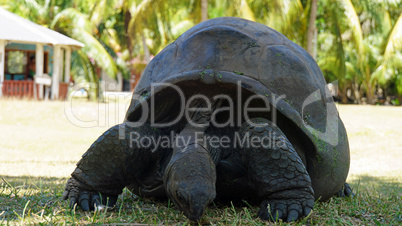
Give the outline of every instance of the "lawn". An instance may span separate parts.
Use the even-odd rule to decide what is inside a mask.
[[[189,224],[184,215],[169,202],[155,202],[132,196],[126,189],[119,199],[115,210],[85,213],[79,210],[70,212],[67,202],[61,200],[65,183],[80,157],[97,137],[108,128],[122,121],[127,107],[127,101],[98,103],[75,100],[71,102],[37,102],[25,100],[0,99],[0,224],[79,224],[94,223],[98,224],[111,223],[174,224]],[[348,180],[357,195],[353,198],[332,198],[326,202],[317,202],[313,211],[308,218],[299,220],[295,224],[402,224],[402,163],[402,107],[372,106],[339,105],[338,108],[348,132],[351,154],[351,166]],[[203,218],[202,224],[262,224],[266,223],[257,218],[258,207],[249,205],[245,201],[243,205],[224,205],[215,203],[209,207]]]

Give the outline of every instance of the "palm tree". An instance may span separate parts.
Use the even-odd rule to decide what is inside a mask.
[[[307,34],[307,42],[306,49],[313,57],[313,38],[316,31],[315,23],[316,19],[317,10],[318,4],[318,0],[312,0],[310,6],[310,12],[308,29]]]
[[[75,54],[72,56],[81,59],[73,59],[72,62],[74,67],[81,67],[81,69],[73,70],[72,73],[73,77],[76,81],[80,80],[89,82],[95,84],[87,84],[89,88],[91,98],[99,97],[100,94],[99,89],[99,79],[96,73],[95,67],[99,67],[107,73],[110,77],[115,78],[118,70],[115,59],[110,55],[107,49],[108,48],[106,44],[100,40],[99,31],[95,23],[94,23],[84,14],[74,8],[66,8],[55,16],[50,26],[53,29],[69,36],[85,44],[85,46]]]
[[[399,53],[397,52],[402,50],[401,40],[402,36],[402,27],[401,16],[399,16],[397,21],[393,27],[392,25],[387,8],[392,8],[390,1],[377,4],[371,3],[370,4],[365,1],[358,2],[364,7],[361,11],[361,15],[362,21],[360,21],[355,8],[350,0],[343,0],[341,2],[351,26],[353,35],[353,40],[358,51],[358,68],[364,80],[363,83],[366,90],[367,102],[373,104],[374,87],[376,80],[376,71],[382,71],[377,75],[384,78],[387,74],[386,68],[393,69],[401,68],[401,64],[395,63],[399,61],[391,63],[392,59],[397,59]],[[365,19],[364,14],[368,14]],[[402,91],[402,87],[398,88]]]
[[[136,41],[142,48],[142,52],[137,50],[134,54],[140,54],[145,57],[145,61],[149,62],[151,54],[155,54],[160,51],[161,47],[163,48],[171,37],[170,32],[170,14],[168,6],[167,1],[159,0],[134,0],[130,7],[131,19],[128,26],[128,29],[130,37],[133,42]]]
[[[328,79],[328,74],[334,74],[333,78],[338,80],[342,97],[346,102],[345,91],[350,88],[354,90],[356,101],[359,103],[362,89],[365,90],[368,103],[373,103],[374,99],[374,88],[377,81],[386,81],[386,72],[395,71],[396,67],[398,63],[391,64],[389,60],[396,59],[401,48],[399,44],[401,39],[399,37],[401,31],[399,18],[393,27],[391,21],[387,8],[391,9],[386,3],[370,4],[365,1],[359,1],[359,8],[356,8],[350,0],[340,0],[336,1],[321,1],[321,6],[327,13],[321,16],[320,21],[326,21],[320,23],[321,29],[319,37],[322,50],[318,62]],[[391,46],[396,48],[390,48],[386,52],[387,46]]]
[[[395,83],[397,92],[399,97],[399,103],[402,103],[402,49],[402,12],[392,29],[389,33],[382,57],[379,61],[379,65],[373,74],[374,74],[373,79],[378,81],[384,85],[392,81]],[[390,20],[386,20],[388,25],[392,25]]]
[[[201,21],[206,21],[208,18],[208,0],[201,0]]]
[[[357,64],[355,60],[355,55],[351,55],[352,49],[353,49],[349,42],[345,40],[347,37],[342,36],[342,31],[346,30],[345,19],[343,16],[343,12],[339,10],[337,2],[329,0],[327,1],[320,1],[318,13],[320,14],[317,21],[319,34],[318,37],[318,49],[321,49],[318,53],[317,62],[321,69],[327,81],[331,82],[336,81],[339,88],[338,94],[341,98],[342,103],[348,103],[348,98],[346,94],[348,89],[352,89],[354,82],[357,84],[362,81],[353,81],[358,78],[355,67],[353,65]],[[321,13],[325,11],[325,15]]]

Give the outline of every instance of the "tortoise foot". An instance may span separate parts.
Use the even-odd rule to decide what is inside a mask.
[[[354,197],[355,195],[352,190],[352,189],[348,183],[344,183],[344,186],[342,188],[337,194],[338,197]]]
[[[81,183],[74,178],[70,178],[66,185],[65,191],[63,194],[63,199],[65,200],[69,199],[69,204],[72,209],[79,205],[82,209],[84,211],[94,210],[102,208],[113,208],[117,201],[118,195],[109,195],[85,189],[86,186]]]
[[[303,193],[302,191],[298,190],[288,191],[286,192],[301,193],[297,195],[301,198],[287,199],[271,199],[265,200],[261,203],[260,210],[258,216],[263,220],[277,221],[281,219],[286,222],[294,221],[300,218],[307,217],[310,213],[314,206],[314,197],[308,192]]]

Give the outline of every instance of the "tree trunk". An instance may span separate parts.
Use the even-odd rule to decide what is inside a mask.
[[[126,10],[124,17],[124,21],[125,37],[126,37],[128,52],[129,50],[130,59],[132,58],[132,54],[133,48],[132,41],[130,35],[128,31],[129,31],[129,23],[132,17],[130,11],[128,10]]]
[[[208,0],[201,0],[201,22],[208,20]]]
[[[360,104],[361,104],[361,92],[359,86],[359,84],[358,83],[354,83],[353,85],[353,89],[355,98],[355,103]]]
[[[144,59],[146,63],[149,63],[150,61],[150,52],[148,47],[146,43],[146,39],[143,33],[141,34],[142,38],[143,46],[144,55]]]
[[[366,89],[367,87],[366,91],[367,93],[366,92],[367,102],[369,104],[374,104],[373,100],[374,98],[372,86],[370,82],[368,82],[370,81],[366,82]]]
[[[307,51],[311,54],[309,55],[313,56],[313,44],[312,42],[314,37],[315,29],[315,23],[317,12],[317,4],[318,0],[312,0],[311,4],[311,8],[310,13],[309,22],[307,34]]]
[[[104,102],[104,99],[102,91],[100,87],[100,83],[101,73],[102,69],[96,65],[94,65],[95,73],[95,78],[94,76],[95,82],[94,80],[95,86],[94,95],[92,98],[90,94],[89,98],[91,100],[98,100],[98,102]],[[89,90],[88,91],[89,93]]]
[[[347,92],[348,86],[344,86],[342,90],[340,95],[341,97],[341,102],[342,104],[346,104],[348,103],[348,99]]]
[[[374,94],[371,81],[370,80],[371,75],[369,66],[366,63],[365,68],[365,73],[366,89],[367,93],[366,95],[367,99],[367,103],[370,104],[374,104]]]

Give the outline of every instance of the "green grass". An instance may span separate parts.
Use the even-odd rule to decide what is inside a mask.
[[[118,122],[117,118],[123,119],[126,107],[125,103],[117,106],[115,102],[104,104],[81,102],[73,102],[75,115],[82,121],[89,121],[98,118],[104,120],[92,128],[83,128],[71,123],[71,118],[65,115],[64,102],[39,102],[8,100],[0,99],[0,225],[15,224],[103,224],[107,223],[172,224],[189,224],[185,216],[169,201],[158,202],[133,196],[129,191],[125,190],[119,198],[115,209],[101,212],[86,212],[69,210],[67,201],[62,201],[62,195],[66,181],[80,157],[96,138],[105,130]],[[351,170],[348,180],[357,195],[353,198],[332,198],[325,202],[317,202],[311,216],[291,224],[348,225],[365,224],[390,225],[402,225],[402,169],[400,162],[402,152],[402,129],[397,125],[402,125],[402,108],[397,108],[366,106],[350,106],[340,105],[339,110],[348,132],[351,150]],[[202,220],[202,224],[230,224],[237,225],[268,224],[257,218],[258,206],[251,206],[245,202],[237,205],[214,203],[207,209]],[[273,224],[282,225],[282,221]]]
[[[70,211],[66,202],[61,199],[65,181],[63,178],[10,177],[3,177],[0,189],[0,224],[14,223],[23,224],[27,223],[42,224],[71,223],[83,224],[94,223],[98,224],[111,223],[123,223],[164,224],[189,223],[183,214],[178,211],[170,201],[156,202],[136,197],[126,190],[120,197],[114,210],[94,212]],[[402,190],[400,182],[384,180],[368,176],[362,176],[360,180],[350,182],[357,195],[353,198],[332,198],[326,202],[317,202],[312,214],[308,218],[299,220],[296,224],[386,224],[402,224],[401,200]],[[229,204],[225,205],[215,203],[209,207],[201,223],[212,224],[263,224],[267,223],[257,219],[258,206],[249,206],[246,202],[241,205],[234,206]]]

